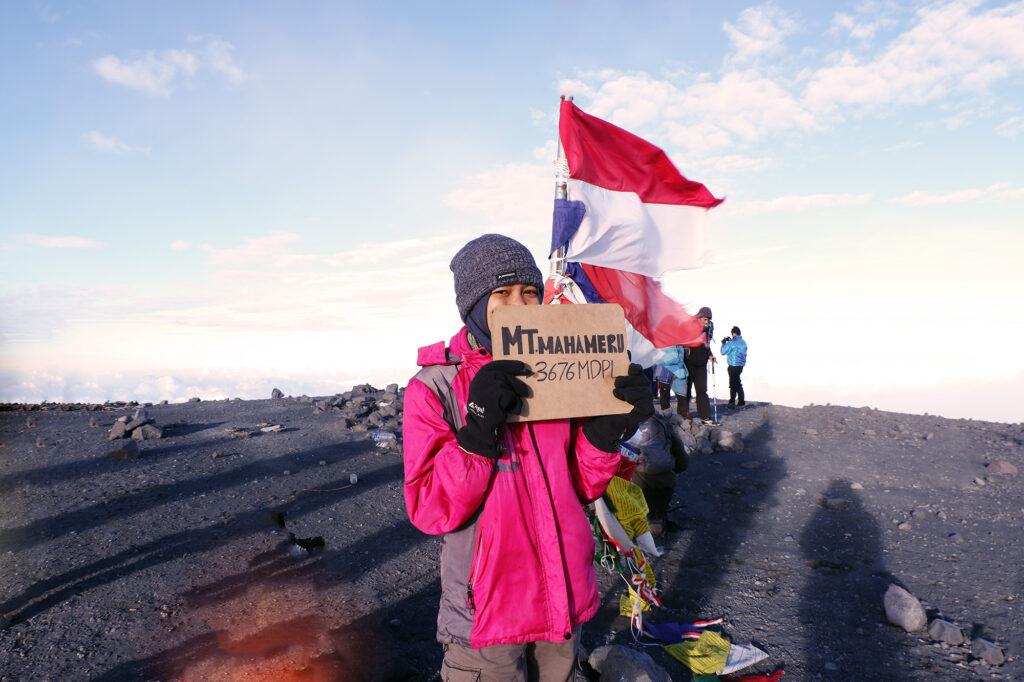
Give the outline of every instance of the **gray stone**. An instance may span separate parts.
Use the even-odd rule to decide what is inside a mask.
[[[972,655],[990,665],[997,666],[1002,665],[1005,661],[1004,653],[1001,648],[991,642],[981,638],[977,638],[972,641],[971,650]]]
[[[130,440],[127,441],[116,450],[107,453],[106,457],[109,459],[121,459],[119,460],[133,459],[137,457],[139,453],[139,448],[136,442]]]
[[[118,420],[113,425],[108,436],[108,440],[114,440],[128,437],[128,430],[125,422]]]
[[[688,428],[676,427],[676,433],[680,438],[685,447],[690,449],[690,451],[697,449],[697,440]]]
[[[927,624],[927,617],[924,609],[919,600],[906,590],[893,583],[886,591],[883,599],[886,616],[888,621],[893,624],[901,627],[908,632],[915,632],[923,629]]]
[[[593,669],[599,673],[602,680],[637,682],[671,682],[671,678],[668,673],[651,658],[648,654],[619,645],[605,645],[594,650],[590,655],[588,661]]]
[[[744,444],[739,435],[728,431],[722,431],[717,441],[717,446],[719,450],[741,453],[744,451]]]
[[[274,388],[272,392],[271,397],[273,399],[279,399],[284,397],[284,396],[283,392],[279,389],[278,388]]]
[[[146,424],[150,424],[151,420],[144,416],[136,416],[127,424],[125,428],[129,431],[133,431]]]
[[[988,471],[993,473],[1007,475],[1017,475],[1019,472],[1017,467],[1013,464],[1004,460],[995,460],[988,465]]]
[[[947,621],[940,619],[934,619],[928,627],[928,633],[933,641],[942,642],[953,646],[961,644],[964,640],[962,632],[957,626]]]
[[[136,440],[150,440],[162,438],[163,433],[161,429],[151,424],[146,424],[132,432],[132,438]]]

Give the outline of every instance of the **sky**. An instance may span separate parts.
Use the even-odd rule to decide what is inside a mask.
[[[748,399],[797,406],[826,403],[1008,422],[1024,421],[1024,62],[1024,2],[536,2],[502,3],[194,2],[4,2],[0,17],[0,402],[265,398],[275,386],[290,395],[332,395],[360,383],[404,385],[415,372],[416,348],[449,338],[460,327],[448,263],[461,244],[488,231],[510,235],[528,245],[547,272],[559,97],[568,94],[582,110],[617,124],[663,148],[682,172],[726,200],[711,212],[711,266],[664,276],[664,289],[691,310],[710,305],[718,334],[738,324],[750,348],[744,379]],[[711,381],[719,403],[728,397],[723,371]]]

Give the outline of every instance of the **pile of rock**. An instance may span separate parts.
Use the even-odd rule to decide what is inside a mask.
[[[108,435],[108,440],[128,439],[139,440],[149,440],[162,438],[163,432],[161,428],[157,427],[149,416],[145,407],[141,407],[135,411],[134,415],[130,418],[126,415],[119,417],[115,422]]]
[[[382,390],[376,388],[369,384],[355,386],[349,391],[327,398],[313,400],[313,414],[331,413],[341,417],[350,431],[368,433],[379,448],[387,450],[401,451],[401,439],[404,389],[393,383]]]
[[[670,419],[677,434],[682,441],[687,454],[699,453],[704,454],[710,454],[716,451],[726,451],[742,453],[744,448],[742,436],[737,433],[716,427],[710,427],[695,419],[683,419],[676,414],[671,414]]]
[[[20,411],[24,412],[35,411],[59,411],[63,412],[76,411],[112,411],[140,405],[137,401],[108,401],[102,404],[96,403],[68,403],[44,402],[35,404],[29,403],[0,403],[0,412],[11,411]]]
[[[884,594],[883,603],[887,620],[909,632],[923,631],[927,624],[927,632],[931,640],[952,649],[952,654],[966,659],[968,653],[976,659],[992,666],[1002,665],[1005,661],[1004,652],[999,646],[981,637],[973,637],[968,650],[965,644],[965,638],[961,629],[954,624],[940,618],[934,618],[929,625],[925,610],[920,601],[905,589],[893,583]]]

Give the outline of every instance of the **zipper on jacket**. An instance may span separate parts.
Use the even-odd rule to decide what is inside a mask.
[[[475,614],[476,608],[474,590],[473,586],[480,568],[480,559],[479,555],[481,550],[482,525],[478,516],[476,523],[476,529],[474,535],[474,541],[470,571],[467,582],[467,591],[466,600],[468,609],[471,616]]]
[[[567,597],[571,590],[570,579],[565,564],[565,556],[564,545],[560,527],[558,512],[555,505],[551,489],[551,484],[548,478],[533,428],[533,422],[528,422],[526,427],[530,437],[544,484],[545,489],[555,525],[555,536],[557,541],[559,554],[562,560],[562,578],[565,582]],[[566,602],[566,612],[569,619],[571,628],[573,615],[570,605]],[[570,437],[570,443],[574,446],[575,440],[571,432]],[[572,422],[569,427],[572,428]]]

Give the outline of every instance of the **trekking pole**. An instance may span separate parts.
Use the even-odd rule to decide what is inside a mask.
[[[713,414],[715,423],[717,423],[717,391],[715,379],[715,365],[718,363],[712,362],[711,365],[713,384],[713,389],[712,394],[714,410]]]

